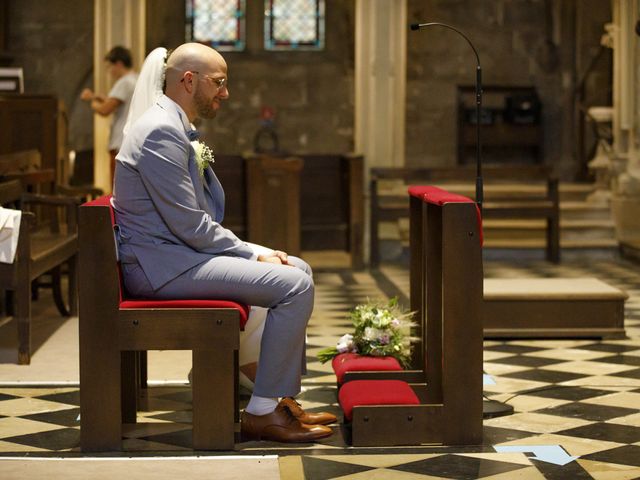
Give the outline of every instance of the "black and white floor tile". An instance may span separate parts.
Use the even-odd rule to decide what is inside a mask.
[[[239,442],[231,455],[279,454],[282,478],[333,479],[544,479],[640,479],[640,267],[617,259],[598,262],[566,262],[559,266],[541,262],[517,263],[485,262],[485,277],[514,277],[595,276],[628,292],[625,319],[628,338],[617,340],[590,339],[485,341],[484,370],[496,383],[485,387],[485,397],[514,406],[514,414],[484,420],[484,445],[465,447],[438,447],[352,448],[345,444],[340,425],[334,425],[334,436],[312,445],[292,445],[264,442]],[[396,295],[406,304],[409,290],[408,272],[402,265],[384,265],[379,271],[316,271],[316,308],[308,330],[308,375],[304,380],[300,401],[308,410],[328,410],[339,414],[336,398],[335,380],[329,364],[320,364],[315,357],[320,349],[334,344],[338,337],[350,331],[347,313],[355,304]],[[13,388],[0,386],[0,456],[79,456],[79,396],[78,387],[33,387]],[[124,455],[191,455],[191,396],[187,386],[151,387],[145,411],[139,413],[139,424],[125,427]],[[557,447],[551,453],[538,447]]]

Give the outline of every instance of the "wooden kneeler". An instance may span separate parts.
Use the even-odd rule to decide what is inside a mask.
[[[248,308],[235,302],[210,300],[144,300],[123,298],[118,269],[110,197],[103,197],[80,206],[79,225],[79,302],[81,449],[85,451],[116,451],[122,449],[122,423],[135,423],[139,388],[139,353],[148,350],[193,350],[193,448],[197,450],[232,450],[234,446],[234,424],[236,408],[236,369],[235,352],[239,347],[239,330],[247,321]]]
[[[475,204],[467,198],[433,187],[410,187],[411,309],[417,312],[418,334],[423,342],[414,348],[414,370],[375,372],[345,372],[339,396],[351,433],[353,446],[380,446],[430,444],[461,445],[481,444],[482,440],[482,319],[483,272],[481,249],[482,235],[480,218]],[[373,381],[375,384],[357,383],[352,387],[349,382]],[[388,382],[401,380],[405,386]]]

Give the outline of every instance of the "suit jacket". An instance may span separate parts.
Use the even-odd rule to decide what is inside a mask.
[[[224,213],[224,190],[210,166],[206,167],[204,179],[199,176],[194,150],[189,140],[197,135],[181,107],[165,95],[132,126],[116,158],[113,204],[117,226],[120,260],[124,263],[138,263],[155,291],[187,270],[217,255],[224,255],[256,259],[252,249],[221,225]]]

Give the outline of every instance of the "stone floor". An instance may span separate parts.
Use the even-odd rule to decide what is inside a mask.
[[[255,458],[278,459],[279,477],[285,479],[488,479],[640,479],[640,270],[637,265],[620,260],[584,260],[572,260],[559,266],[537,261],[515,262],[485,261],[486,278],[595,276],[630,293],[625,312],[628,339],[603,341],[595,339],[484,341],[484,369],[494,384],[485,384],[485,397],[513,405],[515,414],[484,420],[484,444],[466,447],[425,446],[385,448],[353,448],[346,444],[341,425],[333,425],[335,435],[317,444],[290,445],[271,442],[239,442],[231,453],[190,452],[191,396],[185,381],[190,357],[179,352],[156,352],[150,358],[151,387],[147,407],[139,415],[138,424],[125,426],[124,452],[105,457],[109,458],[206,459],[225,457],[238,462]],[[45,296],[36,303],[36,349],[31,367],[13,364],[12,337],[15,326],[10,323],[0,329],[0,414],[0,478],[11,478],[35,472],[35,467],[16,467],[14,462],[28,458],[93,459],[79,452],[79,390],[77,384],[77,318],[61,320]],[[308,332],[308,375],[303,382],[304,389],[299,398],[305,409],[338,411],[334,377],[328,364],[322,365],[314,357],[321,348],[335,344],[336,338],[351,330],[346,312],[361,301],[397,295],[406,305],[409,288],[407,270],[403,265],[387,264],[377,271],[316,268],[316,306]],[[262,478],[254,466],[238,463],[236,473],[225,477],[220,470],[215,478],[234,478],[252,475]],[[208,467],[194,464],[192,469],[182,466],[183,478],[197,478],[194,473]],[[40,468],[50,472],[65,471],[41,464]]]

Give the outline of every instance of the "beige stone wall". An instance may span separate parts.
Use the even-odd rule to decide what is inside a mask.
[[[581,170],[576,153],[576,117],[574,109],[574,89],[578,78],[599,44],[598,40],[604,23],[610,19],[610,5],[600,0],[565,1],[561,2],[502,0],[486,1],[458,0],[409,0],[409,22],[438,21],[455,25],[471,39],[480,55],[484,85],[535,86],[543,104],[544,140],[544,161],[552,166],[566,179],[574,178]],[[473,85],[475,81],[475,58],[465,41],[450,31],[431,29],[417,37],[410,33],[408,38],[407,79],[407,114],[406,145],[407,163],[414,166],[453,165],[457,164],[456,123],[456,88],[458,84]],[[606,63],[598,66],[596,74],[590,77],[591,104],[597,104],[608,99],[606,88],[609,80]]]
[[[64,101],[68,114],[70,147],[78,150],[91,149],[93,145],[92,114],[86,103],[79,100],[79,94],[84,87],[93,87],[93,1],[51,0],[21,0],[8,2],[8,19],[6,43],[7,53],[13,57],[12,66],[24,68],[25,93],[38,94],[55,94]]]

